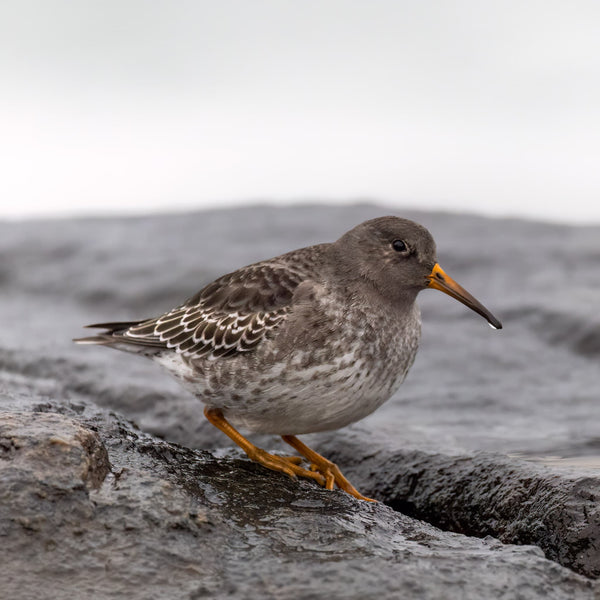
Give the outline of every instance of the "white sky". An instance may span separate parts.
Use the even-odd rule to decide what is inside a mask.
[[[148,0],[4,0],[0,5],[0,218],[185,209],[262,200],[274,201],[371,199],[393,204],[581,222],[600,222],[600,1],[464,0],[434,1],[272,0],[166,1]]]

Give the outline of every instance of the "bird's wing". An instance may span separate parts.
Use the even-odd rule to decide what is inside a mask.
[[[289,313],[295,288],[305,279],[301,272],[289,269],[287,265],[258,263],[224,276],[211,283],[182,305],[157,318],[141,322],[120,331],[113,331],[111,336],[122,342],[156,347],[171,348],[191,358],[227,356],[250,351],[258,346],[268,333],[278,327],[286,318]]]

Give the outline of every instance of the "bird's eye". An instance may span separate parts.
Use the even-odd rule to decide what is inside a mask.
[[[409,249],[408,248],[405,242],[401,240],[397,239],[392,242],[392,246],[395,251],[400,252],[405,252]]]

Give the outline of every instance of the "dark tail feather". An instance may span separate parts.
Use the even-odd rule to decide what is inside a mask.
[[[109,345],[115,343],[115,338],[108,334],[103,335],[93,336],[88,337],[80,338],[73,339],[72,341],[79,344],[100,344]]]
[[[102,323],[87,325],[86,328],[98,328],[105,329],[105,331],[95,336],[86,337],[73,339],[74,343],[85,344],[107,345],[134,352],[140,352],[144,349],[161,349],[166,347],[166,343],[157,338],[134,338],[126,335],[129,328],[145,322],[145,319],[140,321]]]
[[[98,328],[107,330],[104,333],[94,336],[73,339],[74,343],[85,344],[104,344],[106,345],[113,344],[117,341],[113,334],[125,331],[130,327],[138,324],[144,321],[134,321],[130,322],[115,322],[86,325],[85,328]]]
[[[128,322],[113,322],[94,324],[86,325],[85,328],[95,328],[104,329],[108,330],[107,333],[111,333],[119,331],[128,329],[133,326],[137,325],[145,321],[145,319],[141,320]]]

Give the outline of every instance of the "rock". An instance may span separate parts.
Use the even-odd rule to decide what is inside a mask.
[[[508,597],[517,589],[520,598],[593,598],[597,587],[589,580],[545,559],[541,551],[533,546],[508,546],[490,537],[483,539],[447,532],[393,510],[386,505],[360,502],[339,491],[329,492],[309,482],[298,482],[261,468],[236,453],[224,458],[161,441],[102,411],[87,409],[85,417],[63,417],[53,411],[70,410],[58,402],[49,402],[41,408],[49,412],[2,413],[2,440],[16,440],[12,456],[2,461],[2,537],[0,575],[6,597],[21,598],[201,598],[360,598],[364,597],[433,599],[443,597],[449,589],[466,599]],[[111,469],[108,475],[105,448],[109,451]],[[7,484],[6,470],[14,473]]]
[[[58,486],[62,489],[74,490],[82,488],[93,489],[100,486],[109,471],[108,455],[97,434],[83,427],[74,421],[59,414],[27,413],[0,413],[0,448],[3,471],[2,480],[6,481],[14,477],[19,480],[28,479],[38,481],[43,487],[49,480],[54,487]]]
[[[400,512],[429,522],[443,529],[480,537],[493,536],[506,543],[517,544],[534,544],[540,547],[548,558],[590,577],[600,577],[600,480],[597,476],[560,472],[548,467],[493,453],[479,452],[442,453],[423,450],[410,443],[400,446],[397,441],[386,438],[374,441],[370,431],[356,427],[344,436],[332,435],[329,440],[321,441],[321,449],[332,459],[350,465],[345,474],[362,483],[367,492]],[[353,464],[352,457],[364,456],[365,448],[370,454]]]
[[[3,536],[11,536],[20,531],[40,532],[50,526],[55,532],[93,514],[88,495],[89,490],[100,486],[109,471],[108,456],[106,450],[95,433],[58,414],[0,413],[0,520]],[[30,545],[23,536],[21,541],[28,550]]]

